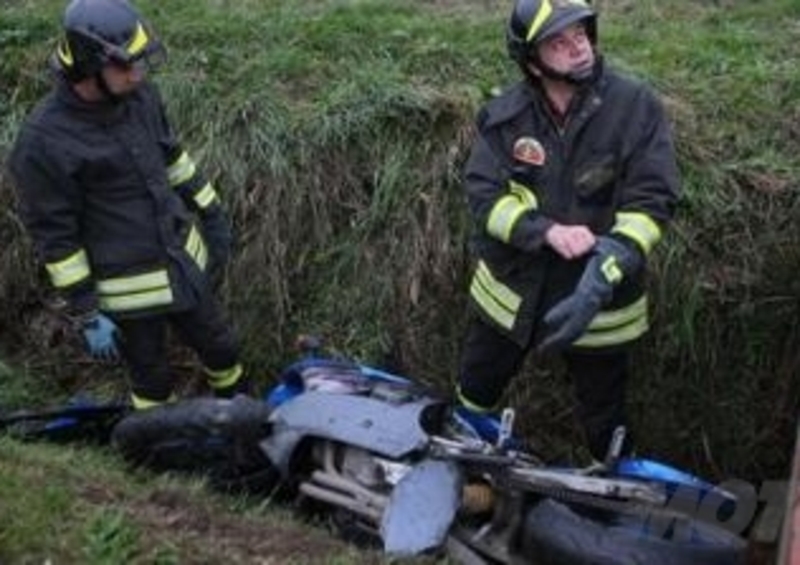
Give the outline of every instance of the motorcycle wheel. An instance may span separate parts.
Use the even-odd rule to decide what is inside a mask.
[[[636,565],[645,563],[649,565],[742,565],[745,559],[746,542],[740,537],[718,526],[689,518],[678,529],[662,528],[659,534],[644,532],[642,518],[614,513],[590,514],[550,499],[544,499],[528,511],[525,517],[520,542],[525,559],[543,565]]]
[[[115,426],[111,435],[112,446],[130,463],[158,472],[177,471],[208,477],[211,487],[224,491],[268,492],[275,488],[279,475],[257,443],[269,434],[269,408],[263,403],[243,396],[229,400],[209,398],[198,398],[131,413]]]

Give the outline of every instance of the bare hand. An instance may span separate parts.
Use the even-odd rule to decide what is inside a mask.
[[[580,225],[572,225],[554,224],[545,234],[545,240],[558,254],[565,259],[574,259],[583,256],[594,247],[596,239],[594,234],[586,226]]]

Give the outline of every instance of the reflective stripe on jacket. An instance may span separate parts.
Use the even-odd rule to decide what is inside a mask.
[[[645,255],[652,250],[673,214],[679,191],[678,171],[669,125],[660,102],[646,86],[601,68],[596,80],[577,95],[564,126],[557,125],[539,88],[529,82],[519,83],[484,106],[477,119],[477,136],[465,169],[465,188],[476,229],[472,244],[477,266],[469,289],[473,304],[484,319],[525,347],[529,343],[544,311],[573,290],[582,272],[584,260],[563,261],[545,243],[544,234],[554,223],[586,225],[596,234],[618,233],[636,242]],[[637,338],[648,328],[643,273],[623,281],[611,302],[576,345],[582,347],[615,345]]]

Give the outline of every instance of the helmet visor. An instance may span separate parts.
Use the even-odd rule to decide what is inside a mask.
[[[115,45],[99,37],[95,37],[103,46],[104,54],[107,61],[116,66],[126,68],[138,68],[149,71],[155,71],[165,63],[167,58],[166,49],[148,25],[138,21],[134,32],[129,40],[124,45]]]
[[[120,68],[131,69],[135,68],[143,71],[152,72],[156,71],[166,63],[167,57],[166,51],[162,44],[158,43],[153,45],[152,47],[135,56],[119,56],[114,52],[108,54],[108,59],[109,63]]]

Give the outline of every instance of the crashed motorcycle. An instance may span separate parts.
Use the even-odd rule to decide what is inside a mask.
[[[584,469],[548,465],[526,450],[513,431],[514,412],[506,409],[501,417],[479,416],[453,407],[416,381],[350,360],[311,353],[285,368],[278,384],[259,400],[243,397],[226,400],[200,398],[124,416],[113,428],[112,444],[130,461],[159,470],[185,470],[205,473],[216,486],[268,493],[278,489],[297,500],[312,501],[327,511],[342,531],[357,532],[378,542],[392,557],[440,553],[460,563],[712,565],[743,564],[747,543],[738,535],[745,527],[740,518],[747,513],[737,495],[658,461],[619,457],[624,430],[617,430],[606,460]]]

